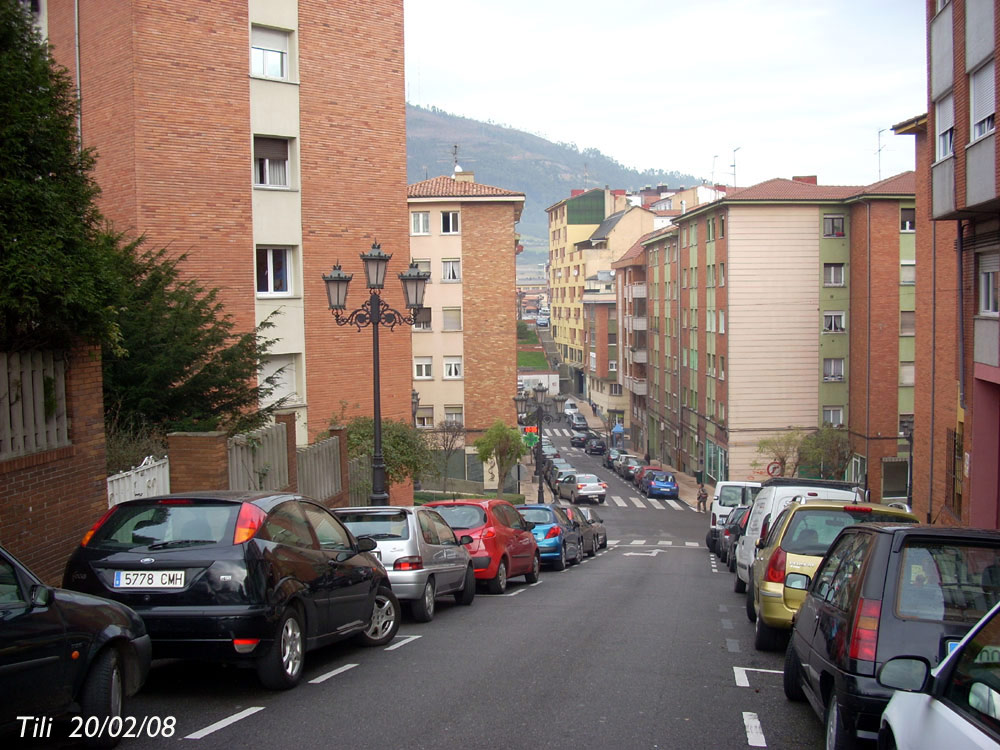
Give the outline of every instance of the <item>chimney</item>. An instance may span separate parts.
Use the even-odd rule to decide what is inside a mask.
[[[454,174],[454,178],[456,182],[474,183],[474,172],[470,171],[460,171],[456,170]]]
[[[792,181],[808,184],[814,185],[818,185],[817,176],[815,175],[811,175],[807,176],[793,176]]]

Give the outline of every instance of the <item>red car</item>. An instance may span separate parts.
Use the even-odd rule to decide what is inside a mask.
[[[444,501],[426,503],[424,507],[433,507],[455,531],[471,536],[473,541],[466,545],[474,566],[476,579],[486,582],[490,593],[501,594],[506,590],[508,579],[513,576],[523,575],[529,584],[539,580],[540,558],[537,545],[531,531],[533,524],[524,520],[512,504],[502,499]]]

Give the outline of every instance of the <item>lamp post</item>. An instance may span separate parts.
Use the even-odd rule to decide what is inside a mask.
[[[561,394],[555,395],[550,401],[546,397],[548,389],[541,382],[534,386],[531,392],[526,391],[513,398],[519,413],[526,413],[530,402],[534,401],[536,409],[535,416],[535,423],[538,429],[538,440],[535,446],[535,474],[538,485],[538,504],[544,504],[544,491],[541,470],[541,465],[543,460],[541,427],[543,423],[549,423],[559,420],[562,416],[561,411],[567,397]],[[550,405],[554,403],[559,411],[555,416],[545,412],[545,407]]]
[[[330,274],[322,275],[327,289],[329,307],[338,325],[355,325],[359,333],[364,327],[371,326],[373,341],[373,394],[374,448],[372,460],[372,490],[369,498],[372,505],[384,504],[389,498],[386,488],[385,464],[382,449],[380,378],[379,327],[388,327],[390,331],[400,324],[413,325],[422,309],[425,286],[430,274],[411,263],[408,269],[398,275],[403,287],[407,309],[413,311],[407,316],[390,307],[381,297],[388,263],[392,255],[383,252],[376,241],[368,253],[359,254],[365,269],[369,299],[359,307],[344,316],[348,287],[353,275],[344,272],[339,264],[335,264]]]
[[[415,389],[411,389],[411,409],[414,428],[417,426],[417,413],[419,408],[420,398],[419,394]]]

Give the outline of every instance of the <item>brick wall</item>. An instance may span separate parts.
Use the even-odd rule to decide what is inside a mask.
[[[106,469],[100,353],[98,349],[80,348],[69,353],[66,371],[67,410],[70,422],[71,446],[0,463],[0,480],[4,488],[4,500],[0,514],[0,542],[47,583],[59,585],[66,560],[87,530],[107,510]]]
[[[513,204],[463,203],[462,249],[465,419],[469,442],[475,440],[497,420],[509,425],[516,425],[516,410],[512,399],[516,392],[517,369],[516,310],[513,294],[515,278],[514,225],[515,209]]]

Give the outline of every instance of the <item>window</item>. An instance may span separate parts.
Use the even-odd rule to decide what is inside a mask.
[[[459,405],[455,406],[446,406],[444,407],[445,417],[445,422],[452,424],[463,424],[463,407]]]
[[[979,254],[978,259],[979,268],[978,309],[980,315],[998,315],[998,278],[1000,274],[1000,254]]]
[[[414,312],[415,321],[412,327],[415,331],[432,331],[432,312],[431,308],[425,306]]]
[[[726,332],[725,321],[726,314],[724,310],[718,310],[718,333],[723,334]]]
[[[835,426],[839,426],[843,424],[843,407],[839,406],[824,406],[822,416],[824,424],[829,424]]]
[[[915,383],[915,371],[914,362],[901,361],[899,364],[899,386],[913,386]]]
[[[462,357],[444,357],[444,379],[461,379],[463,376],[462,361]]]
[[[830,381],[835,382],[844,380],[844,364],[845,360],[842,358],[825,358],[823,365],[823,377],[824,381]]]
[[[842,333],[846,330],[845,322],[846,314],[843,312],[825,312],[823,320],[823,333]]]
[[[349,534],[339,521],[324,509],[309,503],[301,503],[302,508],[315,533],[321,549],[332,550],[351,550],[352,547]]]
[[[419,428],[429,429],[434,427],[434,410],[433,406],[418,406],[416,417],[416,426]]]
[[[724,262],[719,264],[718,281],[718,286],[725,286],[725,266]]]
[[[276,187],[288,187],[288,140],[279,138],[255,137],[254,142],[255,174],[255,184],[259,186]]]
[[[989,733],[981,736],[995,736],[1000,727],[1000,715],[997,704],[998,698],[996,687],[1000,682],[1000,666],[993,657],[1000,642],[1000,619],[993,618],[964,646],[954,669],[949,675],[942,697],[943,704],[953,708],[959,717],[973,725],[985,727]],[[981,582],[983,590],[990,588],[990,595],[982,608],[976,607],[973,611],[977,617],[986,612],[996,599],[987,571],[997,563],[993,560],[991,565],[984,565]],[[972,621],[973,613],[960,612],[968,623]],[[956,582],[951,588],[964,589],[960,582]],[[933,709],[944,714],[947,709]],[[946,597],[942,594],[942,602]]]
[[[608,372],[617,372],[617,359],[610,359],[608,362]]]
[[[936,160],[941,160],[952,156],[954,151],[954,97],[950,94],[935,103],[936,155]]]
[[[414,357],[414,379],[430,379],[433,377],[432,372],[433,357]]]
[[[724,214],[719,217],[719,225],[718,238],[725,238],[725,224],[726,218]]]
[[[841,215],[824,215],[823,222],[823,237],[845,237],[845,230],[844,217]]]
[[[453,211],[449,212],[441,212],[441,234],[458,234],[460,230],[459,217],[459,211]]]
[[[622,384],[614,383],[610,383],[610,396],[621,396],[623,392]]]
[[[289,261],[290,261],[292,251],[285,248],[266,248],[258,247],[256,251],[256,291],[259,296],[274,295],[286,296],[291,293]]]
[[[900,336],[915,336],[915,311],[900,311]]]
[[[291,501],[281,504],[269,515],[258,533],[259,538],[281,544],[309,549],[315,549],[316,545],[313,540],[313,536],[299,503]]]
[[[285,399],[285,405],[301,403],[302,399],[297,395],[297,374],[296,362],[297,358],[295,354],[276,354],[268,357],[262,363],[258,379],[261,386],[271,390],[268,394],[261,394],[261,404],[266,406],[274,403],[281,399]]]
[[[915,231],[915,208],[900,208],[900,232],[911,232]]]
[[[442,330],[449,331],[457,331],[462,330],[461,308],[442,308]]]
[[[426,235],[430,234],[429,223],[429,212],[411,212],[411,235]]]
[[[442,261],[442,281],[447,282],[456,282],[461,281],[461,262],[457,259],[446,259]]]
[[[253,26],[251,36],[251,75],[261,77],[283,80],[289,79],[288,63],[289,32]]]
[[[970,104],[972,127],[972,141],[992,133],[995,129],[995,119],[994,63],[992,60],[970,75]]]
[[[844,286],[844,263],[825,263],[823,271],[824,273],[824,286]]]
[[[898,431],[900,436],[905,436],[909,435],[913,432],[914,422],[914,414],[900,414],[898,418],[898,424],[899,426]]]
[[[914,285],[916,280],[915,265],[913,261],[902,261],[900,268],[900,285]]]

